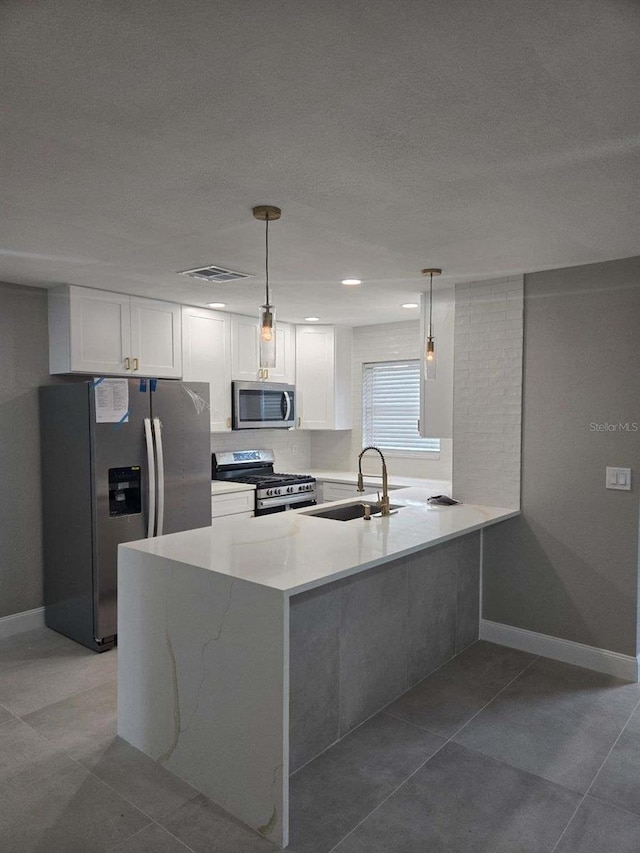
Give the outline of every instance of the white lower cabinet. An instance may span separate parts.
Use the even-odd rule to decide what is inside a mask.
[[[254,489],[240,492],[235,491],[230,493],[215,494],[211,496],[212,519],[212,523],[217,519],[224,519],[231,516],[236,517],[251,517],[254,515],[255,503],[255,493]]]
[[[183,381],[203,381],[209,383],[211,432],[229,431],[231,427],[231,322],[230,315],[202,308],[183,306],[182,317]]]
[[[211,526],[214,530],[217,529],[222,530],[227,527],[230,519],[236,520],[241,519],[250,519],[254,517],[254,513],[252,511],[247,513],[238,513],[228,516],[212,517]]]

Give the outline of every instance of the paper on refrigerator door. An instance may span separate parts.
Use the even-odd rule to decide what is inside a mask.
[[[128,421],[129,405],[129,391],[127,379],[101,377],[94,380],[95,400],[96,423],[124,423]]]

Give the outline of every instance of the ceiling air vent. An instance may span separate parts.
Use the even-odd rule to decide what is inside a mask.
[[[252,275],[212,265],[202,267],[178,272],[180,274],[203,280],[217,282],[226,282],[244,279],[252,277]]]

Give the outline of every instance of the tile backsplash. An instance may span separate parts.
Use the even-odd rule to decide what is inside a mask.
[[[301,431],[281,429],[261,429],[257,430],[241,430],[229,432],[211,434],[211,452],[222,451],[257,449],[273,449],[275,457],[275,469],[281,473],[296,471],[305,472],[311,468],[311,440],[309,431]]]

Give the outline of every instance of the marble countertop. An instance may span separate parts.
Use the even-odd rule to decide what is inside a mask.
[[[432,507],[425,502],[434,490],[415,487],[394,491],[392,502],[403,507],[394,515],[365,522],[361,519],[343,522],[308,516],[309,508],[246,519],[232,519],[223,529],[202,528],[121,545],[125,549],[132,549],[281,591],[286,597],[302,592],[463,535],[519,514],[518,510],[477,505],[459,505],[451,507]],[[363,501],[376,502],[375,493],[361,497]],[[349,499],[326,505],[333,507],[354,502]]]
[[[429,490],[431,494],[445,493],[451,495],[452,484],[450,480],[423,478],[413,478],[397,476],[389,473],[389,486],[393,488],[410,487],[422,487]],[[357,471],[322,469],[313,469],[305,472],[299,472],[309,474],[318,480],[357,485]],[[364,483],[368,486],[379,487],[381,483],[381,474],[363,473]]]
[[[215,480],[211,482],[211,495],[224,494],[228,494],[236,492],[251,491],[255,491],[255,485],[250,484],[238,483],[221,480],[219,481]]]

